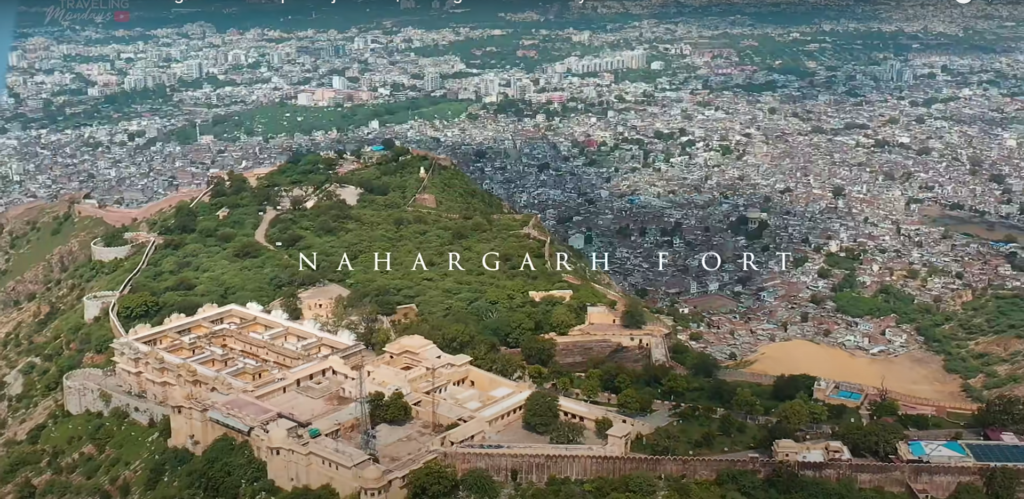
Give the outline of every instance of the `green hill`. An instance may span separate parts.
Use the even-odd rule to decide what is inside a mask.
[[[545,269],[544,243],[521,232],[532,217],[505,213],[500,200],[476,187],[460,170],[435,166],[425,191],[436,198],[436,208],[408,208],[422,184],[420,169],[431,170],[430,159],[398,149],[373,166],[338,177],[334,158],[311,155],[282,166],[252,187],[240,177],[216,186],[209,201],[192,208],[182,205],[157,223],[157,230],[166,238],[119,307],[126,328],[139,323],[157,324],[173,312],[192,314],[205,303],[268,303],[320,282],[334,282],[352,290],[345,307],[389,315],[400,305],[416,304],[421,320],[404,328],[423,333],[454,353],[467,352],[488,366],[499,346],[518,347],[523,339],[583,323],[586,304],[604,303],[608,300],[589,284],[575,285],[564,280],[562,273]],[[262,246],[253,236],[267,205],[298,190],[321,193],[312,207],[285,210],[271,222],[266,238],[277,250]],[[570,288],[575,294],[569,303],[530,300],[528,292]],[[353,207],[329,191],[335,185],[352,185],[364,190]],[[383,259],[390,252],[391,271],[375,270],[375,252]],[[300,253],[311,261],[316,253],[317,270],[299,270]],[[459,253],[462,270],[449,270],[449,253]],[[500,261],[500,271],[487,271],[481,259],[491,251],[488,266]],[[519,270],[528,254],[536,270]],[[412,269],[419,253],[427,269]],[[353,270],[338,267],[345,255]],[[223,207],[230,211],[225,219],[216,216]]]

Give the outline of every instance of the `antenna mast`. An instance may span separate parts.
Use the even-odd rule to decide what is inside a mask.
[[[430,392],[431,400],[431,433],[436,432],[438,426],[436,414],[437,402],[437,398],[435,389],[436,387],[436,365],[431,366],[431,394]]]
[[[353,367],[357,370],[358,376],[358,396],[360,427],[360,449],[369,456],[377,456],[376,445],[376,435],[372,425],[369,413],[368,402],[365,390],[363,368],[363,361],[361,357]]]

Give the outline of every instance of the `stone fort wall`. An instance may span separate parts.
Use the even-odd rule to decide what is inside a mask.
[[[961,482],[981,483],[986,467],[968,466],[844,462],[805,462],[783,463],[774,460],[672,457],[654,456],[591,456],[576,454],[552,455],[537,455],[495,451],[456,449],[444,451],[440,459],[455,466],[460,474],[474,468],[486,468],[498,481],[510,482],[515,474],[520,482],[530,481],[543,483],[550,475],[580,479],[602,476],[620,476],[633,473],[644,472],[656,475],[675,475],[698,479],[712,479],[721,471],[729,469],[751,470],[764,477],[780,466],[790,466],[802,475],[831,480],[854,479],[860,487],[880,487],[893,492],[906,492],[909,483],[926,486],[934,494],[943,496],[949,493]]]
[[[90,247],[92,260],[101,261],[109,261],[122,258],[126,258],[130,253],[133,247],[131,244],[123,246],[111,247],[105,247],[99,237],[91,242]]]
[[[65,409],[72,414],[81,414],[85,412],[100,412],[107,415],[114,407],[121,407],[137,421],[146,425],[150,420],[157,421],[170,414],[167,409],[145,399],[133,396],[123,391],[110,371],[92,368],[86,368],[69,372],[63,378],[63,394]]]
[[[123,237],[130,243],[128,245],[113,247],[108,247],[104,246],[100,238],[94,239],[90,244],[91,256],[93,260],[102,261],[109,261],[128,257],[135,245],[147,242],[155,236],[144,232],[126,232]]]
[[[118,291],[105,291],[90,294],[83,297],[84,313],[84,318],[86,322],[91,322],[97,317],[101,315],[114,301],[118,296]]]

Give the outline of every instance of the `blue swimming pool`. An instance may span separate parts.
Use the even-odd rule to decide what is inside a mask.
[[[835,398],[856,401],[861,401],[864,395],[859,393],[854,392],[844,391],[839,391],[830,397]]]

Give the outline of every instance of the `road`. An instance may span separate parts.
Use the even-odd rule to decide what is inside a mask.
[[[268,208],[263,217],[260,224],[255,233],[255,238],[257,242],[273,250],[277,249],[273,246],[266,241],[266,232],[272,219],[279,213],[272,208]]]

